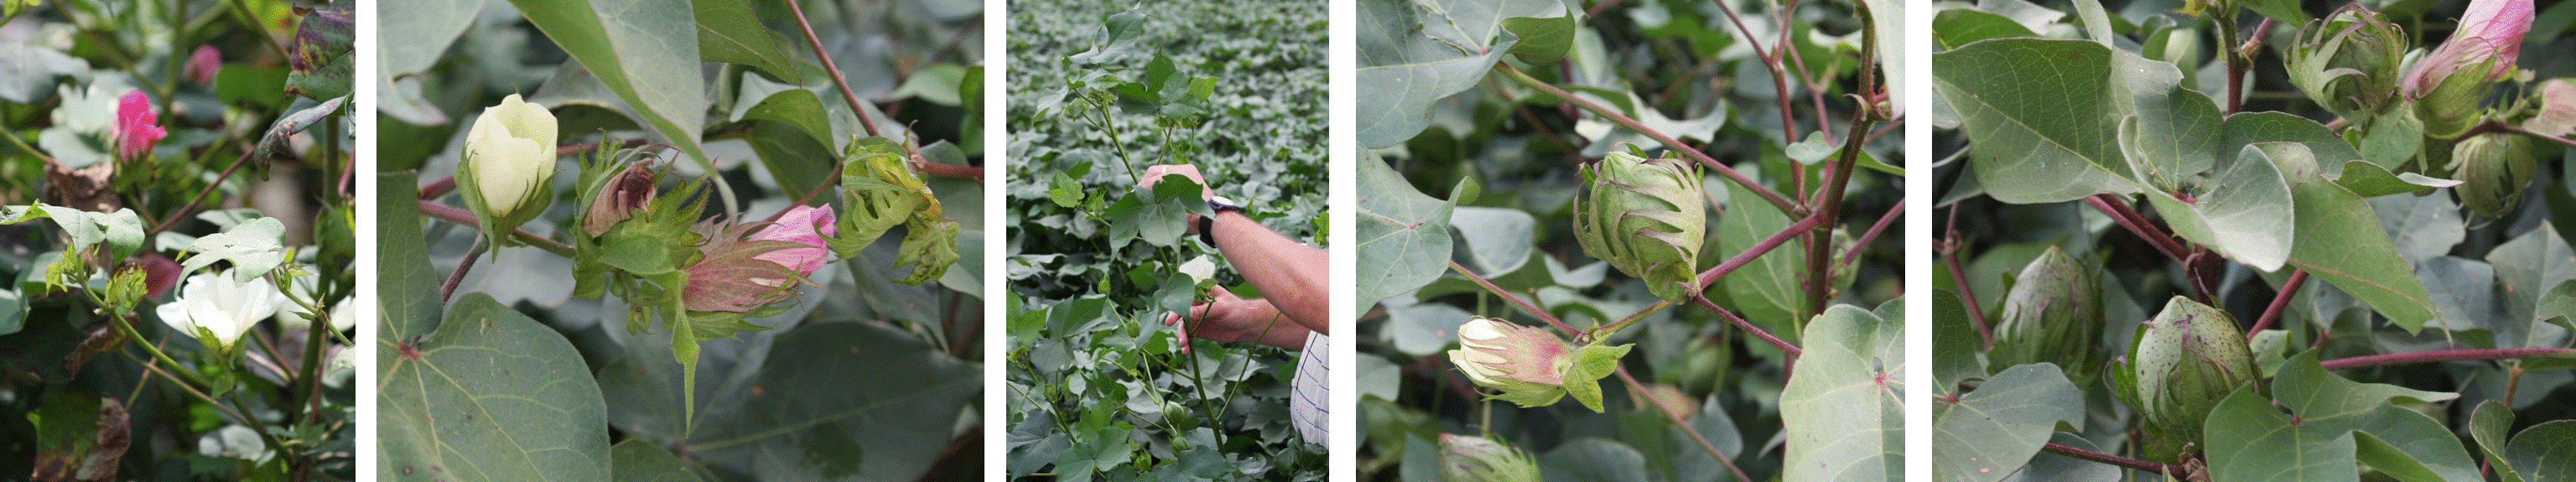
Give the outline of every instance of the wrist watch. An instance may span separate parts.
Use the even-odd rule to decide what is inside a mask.
[[[1201,217],[1198,222],[1199,235],[1204,243],[1211,247],[1215,247],[1216,243],[1213,238],[1214,214],[1230,211],[1243,213],[1244,209],[1241,204],[1222,196],[1215,196],[1208,200],[1208,206],[1211,211],[1211,215]]]

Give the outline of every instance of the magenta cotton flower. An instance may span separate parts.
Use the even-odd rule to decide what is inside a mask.
[[[140,159],[149,153],[157,142],[168,136],[166,130],[157,124],[157,114],[153,112],[150,97],[140,90],[127,93],[121,98],[118,110],[118,120],[111,134],[122,159],[128,161]]]
[[[2484,80],[2491,82],[2504,77],[2514,69],[2522,39],[2531,27],[2534,5],[2531,0],[2477,0],[2472,2],[2449,39],[2420,58],[2402,81],[2402,89],[2418,98],[2425,96],[2454,74],[2466,68],[2486,66]]]
[[[810,247],[781,249],[759,255],[754,258],[769,261],[789,268],[801,275],[808,275],[833,260],[823,238],[836,235],[835,214],[827,208],[798,206],[789,209],[771,225],[750,236],[749,240],[780,241],[799,243]]]
[[[214,83],[221,66],[221,55],[219,51],[210,45],[201,45],[192,53],[185,66],[184,72],[186,79],[195,84],[210,86]]]

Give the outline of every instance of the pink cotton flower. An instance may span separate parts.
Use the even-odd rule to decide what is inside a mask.
[[[157,114],[153,113],[150,97],[140,90],[128,93],[121,98],[118,110],[118,120],[112,133],[113,140],[119,150],[120,159],[128,161],[141,159],[148,155],[158,141],[168,136],[166,130],[157,124]]]
[[[2530,0],[2474,0],[2470,5],[2449,39],[2419,59],[2402,80],[2401,89],[2420,99],[2460,70],[2483,65],[2491,65],[2485,79],[2490,82],[2504,77],[2514,70],[2522,39],[2531,27],[2535,4]]]
[[[192,54],[187,62],[184,70],[185,76],[190,82],[201,85],[212,86],[222,63],[220,52],[210,45],[201,45]]]
[[[786,211],[775,223],[750,236],[749,240],[782,241],[804,244],[811,247],[782,249],[759,255],[754,258],[769,261],[789,268],[801,275],[808,275],[833,260],[823,238],[836,235],[835,216],[828,208],[797,206]]]

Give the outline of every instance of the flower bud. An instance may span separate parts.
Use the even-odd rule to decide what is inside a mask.
[[[471,128],[465,140],[465,153],[458,178],[464,194],[483,207],[485,215],[497,221],[495,229],[512,229],[534,217],[551,198],[551,179],[555,170],[556,120],[544,107],[522,101],[519,95],[511,94],[498,105],[486,108]]]
[[[1597,163],[1584,165],[1581,170],[1589,191],[1576,199],[1574,227],[1585,253],[1607,262],[1628,275],[1644,280],[1655,295],[1676,302],[1692,298],[1699,290],[1695,261],[1706,234],[1705,197],[1697,167],[1677,158],[1646,159],[1628,152],[1613,152]]]
[[[2054,363],[2080,386],[2087,384],[2103,361],[2103,352],[2098,348],[2104,324],[2100,287],[2084,266],[2053,246],[2023,268],[2009,292],[1994,331],[2000,340],[1989,354],[1994,365],[2002,367],[2043,362]]]
[[[1533,461],[1520,451],[1498,441],[1485,438],[1443,433],[1440,441],[1443,482],[1539,482],[1540,478],[1538,469]]]
[[[2182,297],[2173,297],[2161,313],[2145,323],[2133,349],[2136,392],[2147,422],[2169,436],[2188,443],[2199,442],[2205,418],[2215,405],[2237,389],[2261,377],[2244,336],[2231,317],[2219,310]]]
[[[659,171],[653,168],[650,162],[636,162],[620,170],[600,186],[597,194],[584,214],[583,229],[593,237],[605,235],[609,229],[633,216],[635,212],[649,208],[656,196],[659,182]]]
[[[2539,111],[2522,126],[2526,129],[2543,136],[2564,138],[2576,134],[2576,79],[2554,78],[2543,82],[2533,90],[2537,91],[2535,102]]]
[[[2291,80],[2308,97],[2344,118],[2367,119],[2378,113],[2394,94],[2408,41],[2401,29],[2385,20],[2384,16],[2357,3],[2350,3],[2326,18],[2310,22],[2300,33],[2301,42],[2285,50]]]
[[[166,129],[157,125],[157,117],[148,95],[138,89],[121,97],[117,114],[117,121],[111,136],[116,146],[121,161],[137,161],[145,158],[159,141],[167,137]]]
[[[2462,139],[2452,147],[2451,167],[2463,183],[2454,190],[2463,205],[2488,218],[2500,218],[2520,205],[2520,196],[2536,174],[2537,165],[2529,138],[2517,134],[2487,133]]]
[[[1574,363],[1574,347],[1544,330],[1489,318],[1477,317],[1462,325],[1458,332],[1461,348],[1447,352],[1452,363],[1479,385],[1500,389],[1503,393],[1495,397],[1527,408],[1552,404],[1565,395],[1563,372]]]
[[[287,300],[266,278],[236,279],[228,273],[205,273],[188,277],[177,298],[157,308],[157,313],[163,322],[179,332],[196,338],[210,351],[220,354],[232,353],[242,335],[258,322],[272,317]]]
[[[202,45],[193,51],[184,68],[184,75],[190,82],[203,86],[212,86],[221,67],[221,53],[211,45]]]
[[[2486,95],[2491,85],[2508,75],[2514,68],[2521,40],[2530,27],[2533,8],[2531,0],[2474,0],[2451,38],[2416,60],[2400,83],[2401,89],[2418,102],[2418,115],[2425,125],[2425,134],[2438,138],[2451,138],[2463,133],[2477,121],[2476,106]]]
[[[836,233],[834,214],[829,208],[798,206],[788,209],[777,221],[749,237],[754,240],[795,242],[805,246],[780,249],[756,256],[755,259],[765,260],[790,268],[801,276],[810,274],[824,265],[834,260],[824,240]]]

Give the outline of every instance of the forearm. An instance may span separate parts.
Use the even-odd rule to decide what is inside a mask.
[[[1231,211],[1218,213],[1211,235],[1224,258],[1254,286],[1265,300],[1289,320],[1309,330],[1330,335],[1329,316],[1329,258],[1325,251],[1307,246],[1279,235],[1240,213]]]

